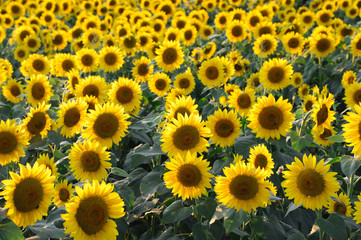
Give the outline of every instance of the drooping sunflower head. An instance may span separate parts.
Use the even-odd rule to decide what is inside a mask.
[[[286,59],[282,59],[276,58],[275,59],[271,59],[263,64],[259,72],[260,76],[260,81],[266,89],[273,90],[277,90],[282,89],[286,87],[291,84],[291,83],[290,79],[293,73],[293,66],[288,64]]]

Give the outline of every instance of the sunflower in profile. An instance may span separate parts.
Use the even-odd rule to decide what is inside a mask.
[[[23,97],[18,96],[21,95],[24,93],[24,87],[21,83],[19,80],[19,82],[14,79],[9,79],[3,87],[2,85],[2,92],[4,97],[9,101],[16,104],[23,100]]]
[[[184,54],[180,45],[179,42],[171,41],[165,41],[156,51],[157,57],[156,55],[155,60],[159,68],[166,72],[171,72],[180,67],[184,60]]]
[[[156,73],[152,75],[148,78],[148,82],[149,90],[157,95],[162,97],[167,94],[167,93],[171,87],[170,84],[171,84],[171,80],[168,75],[162,72],[156,72]]]
[[[50,158],[49,155],[44,153],[39,155],[36,161],[37,162],[39,166],[43,164],[45,165],[47,169],[50,169],[52,177],[53,176],[55,176],[55,179],[56,181],[59,175],[58,170],[54,161],[54,157]]]
[[[133,61],[134,66],[132,69],[132,75],[135,79],[137,81],[142,82],[146,82],[147,78],[153,73],[153,65],[150,63],[153,62],[149,59],[143,56],[142,57]]]
[[[353,220],[355,220],[357,224],[361,223],[361,194],[359,195],[358,196],[358,201],[356,201],[354,202],[355,206],[355,210],[356,210],[353,214]]]
[[[202,50],[201,52],[201,56],[198,56],[197,51],[193,50],[192,55],[198,62],[202,62],[203,58],[206,59],[210,59],[212,57],[216,50],[217,46],[214,42],[208,42]]]
[[[223,170],[225,176],[220,176],[216,177],[216,183],[214,187],[214,190],[218,197],[216,197],[221,204],[225,205],[229,208],[234,208],[238,211],[242,210],[249,213],[253,210],[255,210],[259,207],[263,207],[265,202],[267,202],[271,195],[266,187],[267,185],[265,181],[266,173],[263,169],[258,168],[254,170],[251,165],[241,161],[237,161],[235,164],[231,164],[230,167],[225,167]]]
[[[170,157],[177,155],[178,153],[184,156],[189,150],[192,154],[196,152],[201,153],[207,150],[209,143],[205,138],[211,136],[210,129],[206,127],[204,122],[202,122],[201,116],[195,114],[185,115],[178,114],[177,119],[173,119],[172,123],[167,123],[163,132],[162,133],[161,142],[164,142],[161,146],[163,152],[167,152]]]
[[[25,154],[24,148],[29,144],[26,134],[22,131],[20,126],[16,124],[14,120],[7,119],[5,122],[1,120],[0,125],[0,166],[4,166],[11,162],[16,162],[19,160],[19,156],[24,156]]]
[[[274,163],[271,153],[270,153],[267,148],[264,144],[260,144],[250,149],[250,155],[248,161],[251,166],[255,169],[260,168],[264,170],[266,174],[266,177],[270,177],[273,173]]]
[[[253,133],[256,133],[256,137],[263,138],[267,141],[269,138],[273,138],[280,139],[280,136],[286,136],[287,132],[291,129],[292,123],[295,119],[294,115],[291,112],[292,106],[287,100],[283,100],[282,96],[276,101],[273,95],[271,94],[267,97],[265,96],[258,98],[257,102],[251,110],[248,115],[248,119],[250,122],[247,127],[251,128]]]
[[[77,180],[84,181],[88,180],[90,181],[97,180],[99,181],[107,177],[107,169],[111,168],[110,157],[110,153],[106,151],[106,147],[103,146],[96,142],[93,142],[85,139],[83,143],[79,142],[74,144],[71,148],[69,156],[70,164],[70,168],[74,175]]]
[[[51,105],[50,104],[46,105],[45,103],[41,103],[43,104],[39,104],[36,108],[30,108],[30,112],[28,113],[26,118],[22,121],[22,126],[26,133],[28,138],[30,139],[34,136],[40,134],[42,138],[46,137],[48,132],[51,128],[52,121],[48,114],[45,112],[49,110],[49,109]]]
[[[239,89],[235,89],[231,94],[228,101],[229,105],[235,109],[237,113],[241,115],[242,117],[247,115],[249,111],[253,106],[255,102],[255,92],[252,88],[248,87],[246,87],[243,91]]]
[[[11,179],[1,181],[5,186],[3,191],[0,194],[3,195],[6,202],[4,208],[9,209],[7,213],[8,217],[19,227],[25,227],[29,225],[34,225],[38,220],[42,220],[43,216],[47,216],[48,208],[51,203],[51,200],[54,194],[54,183],[55,177],[51,175],[50,170],[43,165],[39,166],[36,162],[32,168],[27,162],[26,167],[20,163],[20,175],[13,172],[10,172]]]
[[[108,90],[108,86],[104,78],[103,78],[99,76],[88,76],[78,84],[76,86],[74,93],[77,97],[93,96],[97,98],[100,104],[104,101],[104,97]]]
[[[58,110],[57,128],[61,128],[60,133],[64,136],[68,138],[74,137],[76,134],[80,133],[86,120],[87,113],[87,109],[88,105],[83,99],[77,99],[61,103],[59,112]]]
[[[174,87],[174,88],[178,88],[184,90],[185,92],[185,94],[189,94],[194,90],[195,86],[195,82],[194,77],[190,69],[186,69],[188,70],[183,73],[179,74],[175,77],[174,83],[173,81]]]
[[[352,152],[350,153],[354,153],[358,156],[361,156],[361,107],[358,105],[355,106],[355,112],[357,113],[349,112],[347,116],[344,116],[344,119],[348,122],[342,125],[342,127],[344,132],[343,134],[344,140],[347,144],[348,146],[353,147]]]
[[[208,161],[207,161],[202,157],[197,157],[197,153],[192,153],[188,152],[184,157],[178,154],[165,163],[165,166],[169,171],[165,173],[163,177],[165,185],[168,189],[172,189],[172,193],[180,197],[184,200],[189,199],[196,199],[200,198],[202,194],[207,195],[207,188],[211,188],[211,178],[214,176],[208,172],[211,168]]]
[[[336,41],[332,36],[324,34],[320,33],[322,34],[318,34],[311,39],[309,48],[311,52],[311,53],[315,54],[318,58],[322,58],[327,56],[331,53],[334,52],[336,45]]]
[[[116,81],[112,82],[110,89],[108,92],[108,99],[112,102],[122,106],[123,107],[125,112],[129,112],[133,110],[137,107],[140,106],[142,97],[142,93],[140,85],[136,82],[130,79],[121,77]]]
[[[304,112],[308,112],[312,110],[313,108],[313,104],[314,106],[317,102],[317,98],[315,96],[311,95],[307,95],[302,99],[304,99],[303,104],[303,110]]]
[[[355,56],[361,56],[361,33],[358,33],[351,41],[350,48],[351,46],[351,53]]]
[[[93,49],[83,48],[82,49],[76,52],[76,61],[78,68],[82,70],[84,72],[93,72],[97,71],[99,62],[99,56],[97,52]]]
[[[330,164],[325,165],[323,159],[316,164],[316,157],[312,155],[307,156],[304,154],[302,163],[298,158],[295,157],[295,161],[290,165],[286,165],[289,170],[287,171],[283,171],[283,175],[285,179],[282,183],[282,185],[285,189],[285,195],[290,199],[294,199],[294,203],[298,205],[302,204],[304,208],[313,210],[320,209],[327,205],[328,201],[331,200],[331,196],[336,196],[336,193],[339,189],[339,184],[336,180],[336,172],[328,172],[330,168]]]
[[[108,218],[120,218],[125,215],[124,208],[124,201],[119,197],[118,193],[113,192],[114,187],[111,183],[106,184],[103,180],[100,184],[98,181],[93,181],[92,183],[88,182],[84,184],[83,189],[79,187],[75,187],[77,195],[73,197],[71,201],[65,205],[67,213],[60,215],[64,220],[65,233],[70,233],[70,237],[77,239],[105,239],[114,240],[118,234],[116,222]]]
[[[325,126],[330,126],[332,121],[335,120],[335,112],[331,110],[331,108],[334,102],[332,93],[327,96],[329,97],[326,97],[319,99],[319,101],[314,104],[313,108],[313,112],[311,116],[316,124],[315,126],[318,128],[322,128]]]
[[[260,76],[260,81],[266,89],[271,90],[279,90],[284,88],[291,84],[291,83],[290,79],[293,73],[293,67],[287,63],[287,60],[285,59],[274,58],[264,62],[259,72]]]
[[[302,35],[298,33],[292,32],[288,32],[290,33],[285,34],[282,38],[283,45],[286,51],[292,54],[302,55],[304,43],[304,39]]]
[[[74,70],[70,70],[66,75],[67,79],[68,79],[67,84],[67,88],[73,93],[76,88],[76,87],[83,79],[80,78],[80,74],[78,70],[72,69]]]
[[[221,65],[220,59],[217,57],[204,61],[200,67],[198,73],[198,78],[201,80],[202,84],[210,88],[214,87],[220,86],[225,83],[225,76],[224,67],[222,63]]]
[[[253,50],[256,55],[262,58],[265,58],[272,54],[276,51],[278,45],[275,37],[269,34],[263,34],[262,36],[258,37],[254,43]]]
[[[99,58],[100,68],[106,72],[112,72],[116,71],[120,69],[124,63],[123,57],[121,51],[118,47],[114,46],[108,46],[102,48],[99,53]]]
[[[218,145],[223,148],[224,147],[228,147],[234,145],[236,138],[240,135],[241,131],[241,124],[236,112],[232,110],[230,111],[218,109],[213,115],[209,116],[206,125],[211,131],[212,135],[210,139],[214,144]]]
[[[53,203],[59,207],[63,206],[69,202],[69,201],[72,197],[74,191],[71,183],[69,185],[67,180],[63,180],[61,181],[55,185],[55,194],[53,199]]]
[[[85,129],[82,134],[83,139],[93,140],[108,148],[111,148],[114,142],[117,146],[121,140],[126,134],[130,122],[126,120],[129,118],[129,114],[124,113],[124,108],[119,105],[112,103],[108,102],[102,105],[99,104],[95,106],[95,110],[91,110],[89,114],[86,122],[84,125]]]
[[[359,104],[361,101],[361,83],[356,82],[346,87],[345,88],[345,97],[343,98],[345,101],[346,105],[352,109],[354,112],[355,110],[355,105],[359,105]]]

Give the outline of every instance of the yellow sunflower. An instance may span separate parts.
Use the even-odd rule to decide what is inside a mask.
[[[355,110],[355,105],[359,105],[359,104],[361,101],[361,83],[355,82],[355,83],[348,85],[350,86],[345,87],[345,96],[343,99],[348,107],[350,107],[354,112]]]
[[[21,83],[19,80],[19,82],[14,79],[9,79],[3,87],[2,85],[2,92],[4,97],[9,101],[16,104],[23,100],[23,97],[22,97],[18,95],[22,95],[24,92],[24,87]]]
[[[196,152],[201,153],[207,150],[209,144],[205,137],[210,137],[211,135],[210,129],[206,127],[204,122],[202,122],[201,116],[195,114],[185,115],[178,114],[176,119],[171,122],[166,124],[164,131],[162,133],[161,142],[164,142],[161,146],[163,152],[167,152],[170,157],[174,156],[179,153],[184,157],[189,150],[192,154]]]
[[[298,89],[298,96],[303,99],[310,94],[310,86],[306,84],[302,84]]]
[[[214,86],[216,87],[220,86],[225,83],[225,76],[224,67],[222,63],[221,65],[220,59],[217,57],[204,61],[200,67],[198,73],[198,78],[201,80],[202,84],[210,88]]]
[[[51,85],[49,82],[47,77],[43,75],[35,75],[31,76],[29,81],[27,81],[26,92],[27,99],[29,103],[33,106],[35,106],[42,103],[47,103],[50,99],[53,94],[51,87]]]
[[[181,30],[181,37],[183,45],[188,46],[192,45],[196,40],[197,36],[197,31],[195,27],[191,25],[189,25],[185,27]]]
[[[324,34],[320,33],[322,34],[318,34],[311,39],[310,44],[310,48],[311,53],[315,54],[318,58],[322,58],[327,56],[331,53],[334,52],[336,45],[336,40],[332,36]]]
[[[234,208],[238,211],[242,210],[249,213],[253,210],[255,210],[259,207],[263,207],[265,202],[267,202],[271,195],[266,187],[267,185],[265,181],[266,173],[263,169],[258,168],[254,170],[252,166],[241,161],[237,161],[235,164],[231,164],[230,167],[225,167],[223,170],[225,176],[220,176],[216,177],[216,183],[214,187],[214,190],[217,195],[216,197],[220,203],[230,208]]]
[[[80,78],[80,74],[78,70],[72,69],[74,70],[70,70],[66,75],[67,79],[68,78],[67,85],[68,91],[69,89],[72,93],[76,88],[76,84],[77,86],[83,79]]]
[[[198,56],[196,49],[193,50],[192,55],[195,59],[196,61],[201,62],[202,62],[203,58],[206,59],[210,59],[212,57],[216,50],[217,46],[214,42],[208,42],[204,47],[201,52],[201,54],[202,55]]]
[[[358,201],[356,201],[354,202],[355,206],[355,210],[356,210],[353,214],[354,217],[353,218],[356,222],[357,224],[361,223],[361,194],[359,195],[358,196]]]
[[[159,68],[166,72],[171,72],[180,67],[184,60],[184,54],[180,45],[179,42],[171,41],[165,41],[156,51],[157,57],[156,55],[155,60]]]
[[[254,169],[259,168],[263,169],[266,173],[266,177],[270,177],[273,173],[274,163],[271,153],[270,153],[267,148],[264,144],[260,144],[256,146],[255,146],[250,149],[250,155],[248,161],[249,163]]]
[[[132,69],[132,75],[135,79],[137,81],[142,82],[146,82],[147,78],[153,73],[153,66],[151,62],[152,62],[151,60],[143,56],[142,57],[133,61],[134,66]]]
[[[27,136],[30,140],[33,136],[40,134],[42,138],[46,137],[49,130],[51,130],[52,121],[48,114],[45,112],[49,110],[49,109],[51,105],[50,104],[46,105],[45,103],[41,103],[43,104],[39,104],[36,108],[30,108],[30,112],[28,113],[26,118],[22,121],[22,127],[27,135]]]
[[[71,71],[76,71],[77,69],[76,60],[75,56],[68,53],[68,54],[59,53],[54,55],[54,58],[51,65],[51,70],[52,74],[57,76],[60,77],[65,77]]]
[[[229,21],[229,14],[226,12],[219,12],[215,17],[214,23],[217,29],[220,30],[225,30]]]
[[[0,125],[0,166],[4,166],[11,162],[18,162],[20,156],[24,156],[25,154],[24,148],[29,144],[26,134],[22,131],[20,126],[16,124],[14,120],[7,119],[5,122],[1,120]]]
[[[110,46],[112,47],[107,46],[109,47],[104,47],[100,50],[99,54],[99,58],[100,68],[106,72],[112,72],[116,71],[120,69],[124,63],[123,57],[121,52],[119,48],[115,46]]]
[[[262,89],[261,84],[259,78],[259,74],[258,72],[256,73],[251,74],[251,75],[247,80],[247,85],[248,87],[253,89],[257,91],[261,90]]]
[[[264,96],[258,99],[256,103],[248,115],[248,119],[250,122],[247,127],[251,128],[253,133],[256,133],[256,137],[263,138],[267,141],[269,138],[273,138],[280,139],[280,136],[286,136],[287,132],[291,129],[292,123],[295,119],[294,115],[291,112],[292,106],[287,100],[283,100],[282,96],[276,101],[273,95],[271,93],[268,97]]]
[[[265,88],[269,90],[279,90],[284,88],[291,84],[291,83],[290,79],[293,73],[293,67],[287,63],[287,60],[285,59],[274,58],[264,62],[259,72],[260,76],[260,81]]]
[[[304,99],[303,104],[303,110],[304,112],[308,112],[312,110],[313,109],[313,105],[317,103],[317,98],[315,96],[311,95],[307,95],[302,99]]]
[[[28,58],[29,55],[29,51],[27,49],[24,45],[19,45],[21,46],[17,46],[14,52],[14,58],[19,62],[21,62]]]
[[[118,234],[116,223],[108,217],[115,218],[120,218],[125,215],[124,208],[124,201],[119,197],[118,193],[113,192],[114,186],[109,183],[107,184],[103,181],[99,184],[98,180],[91,183],[87,181],[84,185],[82,190],[80,187],[75,187],[77,195],[73,197],[71,201],[65,205],[67,213],[60,215],[64,220],[65,233],[70,233],[70,236],[76,239],[90,239],[88,240],[105,239],[114,240]]]
[[[108,92],[108,99],[112,102],[121,105],[124,109],[124,111],[129,113],[130,112],[139,106],[140,106],[142,97],[142,93],[140,85],[136,82],[130,79],[121,77],[116,81],[112,82],[110,89]]]
[[[53,203],[59,207],[63,206],[67,203],[69,202],[69,201],[72,197],[74,191],[71,183],[69,185],[67,180],[63,180],[61,181],[55,185],[55,194],[53,199]]]
[[[278,45],[277,42],[276,38],[269,34],[263,34],[262,36],[258,37],[254,43],[253,50],[256,55],[262,58],[265,58],[272,54],[276,51]]]
[[[84,125],[85,129],[82,134],[83,139],[93,140],[108,148],[111,148],[114,142],[117,146],[121,140],[126,134],[130,122],[126,120],[130,116],[124,112],[124,108],[119,105],[112,104],[108,102],[102,105],[99,104],[95,106],[95,110],[91,110],[88,115],[88,119]]]
[[[74,137],[76,134],[80,133],[86,120],[87,113],[87,109],[88,105],[83,99],[78,99],[72,100],[60,104],[60,110],[58,111],[57,128],[61,128],[60,133],[64,136],[68,138]]]
[[[358,33],[351,41],[350,48],[351,46],[351,53],[355,56],[361,56],[361,33]]]
[[[303,79],[302,73],[298,72],[294,72],[291,79],[292,85],[295,87],[300,87],[301,83],[302,85]]]
[[[183,158],[180,154],[175,155],[175,156],[165,163],[165,166],[169,171],[165,173],[163,177],[165,185],[168,189],[172,189],[172,193],[180,197],[184,200],[188,199],[195,199],[200,198],[202,194],[207,195],[207,188],[211,188],[211,178],[214,176],[208,172],[211,168],[209,166],[209,162],[202,157],[197,157],[197,153],[192,153],[188,152]]]
[[[335,120],[335,112],[331,110],[331,108],[334,102],[332,94],[329,94],[328,97],[323,98],[319,99],[319,101],[314,104],[313,108],[313,112],[311,116],[316,124],[317,129],[318,128],[322,128],[325,126],[330,126],[332,121]]]
[[[350,200],[349,199],[344,193],[341,193],[337,196],[335,196],[336,201],[332,199],[332,200],[329,201],[327,208],[329,208],[326,210],[330,213],[338,213],[344,215],[348,217],[351,217],[351,214],[353,211]]]
[[[58,50],[62,50],[67,46],[68,42],[68,33],[66,31],[62,30],[56,30],[52,32],[52,41],[53,47],[55,51]]]
[[[88,180],[90,181],[97,180],[99,181],[107,177],[107,169],[111,168],[110,157],[110,153],[106,151],[106,147],[104,147],[98,143],[87,140],[86,139],[83,143],[79,142],[74,144],[71,148],[69,156],[69,160],[70,168],[74,175],[77,180],[84,181]]]
[[[283,46],[288,53],[293,54],[302,55],[304,43],[304,39],[302,35],[298,33],[292,32],[285,34],[282,38]]]
[[[246,39],[247,33],[246,25],[242,22],[237,20],[234,20],[227,24],[226,33],[226,35],[229,41],[232,42],[240,42]]]
[[[173,99],[169,102],[167,104],[167,116],[168,120],[173,121],[173,119],[179,120],[178,119],[178,115],[182,115],[184,118],[187,113],[188,116],[192,114],[198,115],[199,113],[197,109],[198,105],[196,104],[195,103],[195,99],[194,99],[190,96],[180,96],[180,97]]]
[[[28,51],[33,52],[37,51],[40,47],[41,45],[41,41],[37,36],[36,34],[31,34],[25,38],[23,43],[26,47]]]
[[[22,71],[23,75],[26,76],[36,75],[38,74],[47,75],[49,72],[51,67],[49,61],[47,57],[42,55],[36,54],[32,54],[24,61],[22,61],[21,65],[22,65],[20,70],[24,69],[26,71]]]
[[[350,153],[354,153],[358,156],[361,156],[361,107],[357,105],[355,107],[355,112],[357,113],[349,112],[347,116],[344,116],[344,119],[348,122],[342,125],[342,127],[344,132],[343,134],[344,140],[347,144],[349,146],[353,147],[352,152]]]
[[[190,69],[186,69],[188,70],[183,73],[179,74],[175,77],[175,79],[173,83],[174,84],[174,88],[178,88],[184,90],[185,92],[185,94],[189,94],[194,90],[195,86],[195,81],[192,73]]]
[[[43,164],[45,165],[47,169],[50,169],[52,177],[53,176],[55,176],[55,179],[56,181],[59,175],[58,169],[54,161],[54,157],[50,158],[49,155],[44,153],[39,155],[36,161],[37,162],[39,166]]]
[[[34,225],[38,220],[42,220],[43,216],[47,216],[48,208],[54,193],[54,183],[55,177],[51,175],[50,170],[43,165],[39,166],[36,162],[32,168],[27,162],[26,167],[20,163],[20,175],[13,172],[9,172],[11,179],[1,181],[5,185],[4,189],[0,194],[3,195],[6,202],[4,208],[8,210],[7,215],[14,223],[20,227],[25,227],[29,225]]]
[[[162,72],[156,72],[155,74],[151,75],[148,79],[148,84],[150,91],[162,97],[165,95],[166,95],[170,88],[171,81],[168,75]]]
[[[88,76],[78,84],[76,86],[74,93],[77,97],[93,96],[97,98],[100,104],[104,101],[105,94],[106,94],[108,90],[108,86],[104,78],[103,78],[99,76]]]
[[[314,142],[325,147],[326,147],[334,143],[335,142],[326,138],[336,135],[336,132],[332,126],[325,126],[322,130],[322,128],[313,127],[311,131],[311,133],[314,139]]]
[[[274,24],[270,21],[263,21],[258,24],[257,25],[253,30],[253,35],[255,39],[256,39],[265,34],[270,34],[271,36],[275,36],[276,34],[276,30]]]
[[[291,164],[287,164],[288,171],[283,171],[283,175],[285,179],[282,183],[282,185],[285,189],[285,195],[290,199],[294,199],[294,203],[298,205],[302,204],[304,208],[313,210],[320,209],[327,205],[328,201],[331,200],[331,196],[335,196],[339,188],[339,184],[335,179],[336,172],[328,172],[330,168],[330,164],[324,165],[324,160],[322,159],[316,165],[316,157],[312,155],[307,156],[304,154],[302,163],[298,158],[295,157],[295,161]]]
[[[347,71],[343,74],[341,82],[344,88],[352,84],[357,81],[356,73],[354,71],[350,70],[351,71]]]
[[[120,44],[119,44],[121,49],[126,52],[127,55],[134,56],[135,52],[139,50],[138,44],[139,46],[139,44],[136,38],[133,34],[129,34],[125,36],[120,38],[119,40]]]
[[[207,120],[206,125],[211,131],[212,135],[210,139],[214,144],[218,145],[223,148],[224,147],[228,147],[234,145],[236,139],[241,133],[241,122],[238,117],[236,112],[232,110],[230,111],[218,109],[213,115],[209,116]]]
[[[228,98],[229,98],[228,102],[231,107],[233,107],[236,111],[238,113],[243,117],[243,116],[247,116],[249,111],[253,106],[255,102],[255,92],[252,88],[248,87],[246,87],[243,91],[239,89],[235,89]]]
[[[93,72],[97,71],[99,62],[99,56],[97,52],[93,49],[82,48],[82,49],[76,52],[76,60],[78,68],[82,70],[84,72]]]

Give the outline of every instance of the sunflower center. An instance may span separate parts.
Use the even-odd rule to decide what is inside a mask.
[[[352,35],[353,31],[349,29],[345,28],[344,27],[341,31],[341,35],[344,37],[351,35]]]
[[[177,39],[177,35],[174,33],[170,33],[167,38],[169,41],[175,41]]]
[[[273,83],[279,83],[284,79],[285,73],[283,69],[284,68],[278,67],[273,67],[269,70],[268,75],[268,80]]]
[[[81,57],[81,61],[84,66],[88,67],[92,65],[94,61],[93,57],[91,57],[93,56],[89,54],[85,54]]]
[[[176,62],[177,61],[178,53],[177,55],[177,50],[173,48],[169,48],[165,50],[162,55],[163,62],[168,65],[170,65]]]
[[[70,70],[74,68],[74,64],[73,61],[72,61],[68,59],[66,61],[65,59],[62,63],[62,67],[65,72],[69,72]]]
[[[284,117],[282,112],[278,107],[274,106],[270,106],[263,108],[259,115],[258,120],[261,126],[266,129],[270,130],[277,129],[281,126],[284,120]]]
[[[260,84],[259,78],[257,77],[258,78],[254,78],[252,82],[254,87],[257,88]]]
[[[232,180],[229,186],[230,193],[235,197],[241,200],[248,200],[253,198],[258,192],[258,183],[256,179],[254,177],[242,175],[239,175],[232,179]]]
[[[193,187],[197,186],[200,182],[202,178],[202,175],[198,167],[191,164],[185,164],[179,168],[177,176],[179,182],[184,186],[189,187]]]
[[[87,151],[83,152],[80,158],[81,159],[81,163],[82,169],[88,172],[95,172],[99,169],[100,165],[100,160],[99,156],[96,152],[90,151]]]
[[[23,41],[26,37],[30,35],[30,32],[26,30],[25,30],[21,32],[20,35],[20,39]]]
[[[188,79],[186,78],[184,78],[180,80],[179,83],[180,88],[184,88],[185,89],[189,87],[190,83]]]
[[[299,40],[296,38],[291,38],[288,42],[288,46],[291,48],[297,48],[299,45]]]
[[[307,111],[313,110],[312,109],[313,105],[313,101],[309,100],[308,100],[305,105],[306,112]]]
[[[157,81],[156,79],[155,85],[158,90],[164,90],[166,88],[167,84],[165,80],[163,79],[158,79]]]
[[[97,86],[92,84],[88,85],[84,88],[82,94],[83,92],[83,96],[93,96],[98,97],[99,95],[99,90]]]
[[[148,73],[148,65],[144,63],[143,63],[139,65],[138,68],[138,75],[142,76],[146,76]]]
[[[258,16],[254,16],[250,18],[250,25],[254,27],[260,22],[260,20]]]
[[[0,132],[0,153],[2,154],[6,154],[10,153],[17,148],[18,141],[15,135],[10,132],[4,131],[5,132]]]
[[[219,75],[218,69],[216,67],[212,66],[210,68],[209,66],[206,70],[206,73],[205,74],[208,79],[213,80],[217,79]]]
[[[230,120],[226,119],[222,119],[218,121],[217,122],[215,126],[215,132],[216,132],[218,136],[225,138],[229,136],[233,133],[234,129],[234,125],[233,124]]]
[[[307,24],[312,22],[313,18],[310,16],[306,16],[303,18],[303,22]]]
[[[100,115],[99,115],[95,122],[93,127],[95,132],[99,137],[104,138],[109,138],[113,136],[117,131],[119,127],[119,121],[117,117],[114,114],[110,113],[104,113]]]
[[[226,22],[227,21],[226,17],[222,16],[219,18],[219,23],[222,25],[224,25]]]
[[[258,154],[255,159],[255,160],[254,164],[257,169],[257,167],[264,168],[267,166],[268,161],[266,156],[262,154]]]
[[[243,33],[243,31],[242,27],[238,26],[235,26],[233,27],[231,33],[232,31],[232,36],[236,37],[240,37]]]
[[[191,30],[187,30],[186,32],[185,30],[184,37],[186,40],[191,40],[193,36],[193,32]]]
[[[358,105],[361,101],[361,89],[358,89],[358,90],[354,92],[353,96],[353,100],[356,102],[354,103]]]
[[[11,7],[11,11],[15,14],[19,13],[20,11],[20,10],[19,6],[14,5],[14,6]]]
[[[68,189],[65,188],[61,188],[59,191],[59,198],[62,202],[66,202],[68,201],[70,197],[70,193],[69,193]]]
[[[309,89],[306,87],[307,88],[303,88],[302,91],[301,91],[303,96],[305,96],[309,93]]]
[[[29,39],[27,43],[30,48],[33,48],[37,46],[37,41],[34,39]]]
[[[259,31],[259,36],[261,36],[265,34],[272,34],[271,28],[267,26],[260,28]]]
[[[260,44],[260,48],[262,52],[266,52],[270,50],[272,46],[272,44],[270,40],[266,39],[267,40],[263,40]]]
[[[55,45],[59,45],[63,43],[63,37],[60,35],[56,35],[54,39],[53,40],[53,44]]]
[[[25,51],[20,49],[17,53],[17,56],[21,58],[22,58],[26,55]]]
[[[16,97],[16,96],[20,95],[21,92],[19,87],[17,85],[13,85],[12,87],[11,85],[10,91],[12,95]]]
[[[41,59],[37,59],[33,61],[32,65],[35,70],[39,72],[42,72],[45,68],[45,64]]]
[[[32,134],[35,135],[39,134],[45,127],[47,121],[45,113],[41,112],[36,112],[28,123],[27,126],[28,131]]]
[[[180,107],[175,111],[174,116],[175,117],[173,118],[178,119],[178,114],[180,114],[184,117],[186,114],[189,115],[192,113],[185,107]]]
[[[320,39],[316,44],[316,49],[320,52],[324,52],[328,50],[331,46],[331,44],[329,40],[330,39],[324,38]]]
[[[37,209],[43,198],[43,188],[41,182],[37,179],[31,178],[27,178],[22,180],[21,181],[21,182],[16,185],[13,198],[14,200],[14,204],[17,210],[17,211],[24,212],[28,212]]]
[[[64,125],[68,127],[72,127],[76,125],[79,121],[81,116],[80,113],[79,109],[75,107],[74,107],[67,110],[64,116]]]
[[[237,101],[238,106],[242,109],[248,109],[250,107],[251,103],[251,99],[247,93],[243,93],[238,96]]]
[[[184,28],[186,23],[185,22],[185,21],[180,20],[178,21],[177,21],[176,25],[178,29],[183,29]]]
[[[81,201],[75,215],[78,224],[83,231],[88,235],[92,235],[102,230],[107,221],[108,215],[108,207],[104,200],[97,196],[93,196],[88,198]]]
[[[136,45],[136,40],[134,36],[130,36],[124,39],[124,46],[129,49],[134,48]]]
[[[301,83],[301,78],[297,77],[294,79],[294,81],[297,85]]]
[[[323,177],[317,172],[313,169],[306,169],[299,173],[297,177],[297,187],[300,191],[300,192],[306,196],[311,197],[315,197],[323,193],[325,189],[325,182]]]
[[[200,135],[198,129],[196,128],[197,127],[185,125],[187,126],[182,126],[178,128],[175,132],[173,136],[173,143],[178,149],[185,150],[189,150],[195,148],[200,140]]]
[[[324,129],[324,130],[322,134],[320,136],[321,139],[326,140],[326,138],[332,136],[332,133],[329,129],[325,128]]]
[[[117,60],[117,58],[116,54],[112,53],[107,53],[104,57],[104,59],[105,63],[109,66],[111,66],[115,64]]]
[[[329,14],[325,13],[321,15],[320,18],[321,22],[325,23],[329,22],[330,18]]]
[[[326,105],[324,104],[322,104],[322,106],[318,112],[317,115],[317,125],[321,125],[322,124],[327,120],[328,116],[328,109]]]
[[[131,89],[129,87],[123,86],[118,89],[116,93],[116,97],[119,102],[123,104],[129,103],[132,99],[133,97],[133,93]]]
[[[338,213],[345,214],[347,209],[345,205],[341,203],[337,202],[334,204],[334,212]]]

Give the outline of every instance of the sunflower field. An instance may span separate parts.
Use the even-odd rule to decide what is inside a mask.
[[[0,240],[43,239],[107,240],[124,239],[163,240],[170,239],[221,240],[252,239],[327,240],[361,239],[361,0],[43,0],[0,0]]]

